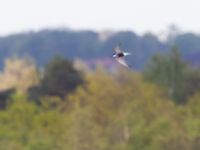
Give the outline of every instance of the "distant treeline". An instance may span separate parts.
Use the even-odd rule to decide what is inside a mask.
[[[197,65],[199,64],[200,52],[200,36],[190,33],[181,34],[165,42],[161,42],[158,37],[152,34],[148,33],[141,36],[138,35],[133,32],[127,31],[111,33],[112,32],[99,33],[91,31],[83,31],[61,30],[44,30],[37,32],[30,32],[11,35],[4,37],[0,37],[0,68],[2,69],[5,58],[15,55],[19,56],[28,55],[34,58],[36,62],[39,67],[43,67],[50,59],[56,55],[61,55],[64,57],[69,59],[80,58],[87,61],[88,60],[95,59],[108,58],[112,56],[112,49],[117,43],[122,43],[122,48],[134,54],[128,58],[129,63],[133,66],[138,69],[143,69],[145,63],[150,59],[153,54],[158,53],[165,53],[169,51],[172,45],[176,45],[180,50],[186,60],[190,60]]]

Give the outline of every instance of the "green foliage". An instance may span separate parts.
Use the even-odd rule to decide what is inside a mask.
[[[60,57],[56,57],[45,67],[44,76],[42,80],[40,85],[40,89],[43,95],[58,96],[63,98],[65,96],[69,93],[76,89],[77,86],[83,83],[83,79],[81,75],[78,71],[73,68],[73,64],[70,62]]]
[[[188,90],[187,85],[186,79],[190,80],[188,74],[188,69],[187,64],[183,61],[179,52],[177,48],[173,47],[171,52],[168,56],[162,55],[155,55],[146,67],[146,68],[143,73],[144,77],[148,80],[153,82],[167,89],[169,96],[173,99],[178,103],[183,103],[188,97],[190,95]]]
[[[192,68],[188,69],[188,70],[186,74],[185,83],[186,81],[186,87],[185,91],[188,91],[184,94],[188,94],[185,96],[189,97],[192,96],[198,92],[200,91],[200,70],[195,68]]]
[[[8,150],[17,149],[21,149],[19,150],[26,149],[31,150],[35,149],[42,150],[66,149],[63,148],[66,143],[62,141],[67,141],[67,137],[68,128],[66,128],[68,125],[64,118],[68,115],[62,113],[57,109],[51,109],[51,107],[43,106],[38,106],[32,102],[27,101],[26,97],[19,95],[14,95],[11,100],[9,105],[8,105],[6,110],[2,110],[0,113],[0,149]]]
[[[177,105],[174,101],[170,100],[168,94],[161,86],[165,82],[154,84],[146,81],[140,73],[131,72],[123,68],[114,74],[109,74],[100,69],[96,71],[88,73],[84,76],[85,83],[78,86],[73,92],[67,93],[67,97],[57,96],[52,96],[40,97],[41,100],[39,105],[35,103],[35,100],[29,98],[28,94],[18,92],[10,97],[6,108],[0,110],[0,149],[5,150],[64,150],[68,149],[79,150],[169,150],[195,150],[200,148],[199,140],[200,130],[200,123],[199,119],[200,115],[200,96],[199,92],[193,96],[183,105]],[[70,63],[60,59],[54,60],[53,64],[47,66],[42,82],[46,81],[46,87],[51,88],[58,85],[58,79],[52,80],[57,77],[66,76],[75,70]]]
[[[39,80],[39,77],[38,72],[36,66],[34,62],[29,56],[21,58],[16,57],[8,58],[5,61],[5,66],[3,71],[1,72],[0,73],[0,80],[1,84],[0,85],[0,91],[14,88],[19,92],[22,93],[26,93],[29,88],[38,84]]]
[[[81,108],[86,109],[89,107],[91,117],[87,122],[93,122],[94,126],[98,126],[99,130],[95,131],[101,135],[106,135],[105,137],[99,136],[96,140],[102,143],[105,138],[108,143],[106,145],[108,149],[133,149],[137,150],[144,149],[161,149],[170,142],[170,139],[179,140],[184,140],[185,132],[184,133],[182,122],[178,121],[181,119],[176,112],[174,105],[169,101],[163,97],[165,94],[155,86],[144,82],[139,75],[123,72],[116,76],[114,81],[111,76],[101,72],[98,72],[86,78],[88,82],[86,87],[78,89],[75,95],[70,96],[70,100]],[[178,148],[186,146],[181,143]],[[81,125],[82,132],[84,133],[85,129],[84,130]]]

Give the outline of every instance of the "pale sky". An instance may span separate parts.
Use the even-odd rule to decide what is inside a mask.
[[[107,30],[112,30],[116,31],[121,30],[131,30],[137,33],[141,34],[149,31],[154,33],[158,33],[167,28],[168,25],[175,24],[185,31],[191,31],[200,33],[200,0],[0,0],[0,35],[5,35],[22,31],[37,30],[48,28],[64,27],[77,30],[88,29],[100,31]]]

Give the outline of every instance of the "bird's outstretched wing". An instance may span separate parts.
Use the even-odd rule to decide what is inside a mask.
[[[120,57],[121,58],[116,58],[117,61],[121,64],[126,67],[130,67],[129,66],[126,62],[125,59]]]

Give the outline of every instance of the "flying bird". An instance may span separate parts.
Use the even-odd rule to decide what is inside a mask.
[[[124,58],[125,56],[130,55],[131,55],[131,53],[125,52],[122,51],[120,47],[120,45],[118,45],[114,48],[112,49],[115,51],[113,55],[114,58],[121,64],[126,67],[129,67],[130,69],[130,67],[126,62]]]

